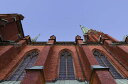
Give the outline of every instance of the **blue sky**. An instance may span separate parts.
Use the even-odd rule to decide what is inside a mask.
[[[24,20],[22,22],[23,27],[25,35],[30,35],[32,38],[39,34],[41,34],[41,35],[38,40],[41,41],[47,41],[51,35],[55,35],[57,37],[57,41],[74,41],[76,35],[81,35],[82,37],[82,32],[79,26],[79,25],[83,25],[86,27],[101,31],[110,35],[115,38],[119,40],[122,40],[123,36],[128,34],[128,0],[1,0],[0,11],[1,14],[6,13],[17,13],[21,14],[25,16]]]

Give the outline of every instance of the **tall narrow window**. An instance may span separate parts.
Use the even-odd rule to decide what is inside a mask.
[[[123,78],[118,72],[115,68],[109,61],[105,55],[104,55],[100,52],[96,50],[95,50],[93,54],[101,66],[108,67],[109,67],[109,70],[112,75],[115,79],[119,79]]]
[[[0,42],[4,41],[3,40],[1,34],[0,37]]]
[[[25,74],[25,69],[28,68],[32,67],[36,60],[38,55],[38,52],[36,51],[32,51],[32,52],[27,54],[23,60],[12,74],[11,76],[6,79],[9,81],[18,81],[22,80],[26,73]]]
[[[75,79],[74,70],[73,66],[73,62],[72,58],[71,53],[66,50],[65,50],[61,53],[60,57],[60,61],[59,74],[59,78],[57,79],[64,80],[71,80]]]

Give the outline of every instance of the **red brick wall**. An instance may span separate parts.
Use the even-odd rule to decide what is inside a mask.
[[[128,70],[128,61],[127,63],[128,55],[128,47],[123,45],[110,45],[111,43],[111,41],[107,40],[109,41],[105,41],[104,48],[112,54],[115,58],[122,66]]]
[[[23,82],[22,80],[21,84],[45,84],[45,82],[43,70],[26,70],[26,77],[25,75]]]
[[[4,40],[10,40],[14,41],[18,39],[18,32],[19,34],[16,22],[14,22],[9,24],[8,24],[3,28],[0,29],[2,30],[1,33]]]
[[[115,67],[117,69],[118,69],[119,72],[125,77],[127,77],[128,75],[128,71],[120,64],[118,60],[117,61],[113,55],[110,55],[112,54],[108,52],[104,47],[100,46],[96,46],[90,45],[89,47],[92,52],[95,50],[97,50],[103,53]]]
[[[91,84],[116,84],[116,83],[113,79],[109,72],[104,70],[97,70],[99,71],[95,71],[95,73],[93,75],[91,82]]]
[[[14,69],[15,71],[15,69],[17,66],[21,61],[24,57],[24,55],[25,57],[27,53],[33,50],[41,51],[44,46],[24,46],[24,48],[20,48],[22,47],[18,48],[18,49],[12,46],[13,47],[10,46],[6,47],[8,46],[4,47],[5,48],[0,50],[0,54],[1,54],[0,57],[1,57],[0,60],[3,60],[1,61],[0,62],[1,62],[0,65],[1,63],[0,76],[0,80],[5,79],[7,78],[5,77],[8,77],[11,73]],[[2,54],[1,52],[4,52],[6,54]]]
[[[59,70],[58,72],[59,66],[59,57],[60,59],[59,55],[60,51],[64,49],[67,49],[72,52],[72,55],[74,63],[75,71],[75,75],[77,79],[83,79],[83,74],[82,76],[81,68],[79,63],[78,56],[76,52],[75,46],[65,46],[57,45],[59,46],[55,46],[52,48],[52,52],[50,52],[50,56],[49,54],[47,61],[46,62],[45,70],[44,68],[45,73],[45,77],[46,81],[51,81],[55,80],[58,76],[58,74]]]
[[[18,38],[18,34],[22,34],[21,37],[23,34],[22,33],[24,32],[18,30],[23,30],[19,27],[21,27],[21,24],[19,25],[20,20],[23,20],[24,17],[22,15],[16,14],[1,14],[0,16],[0,20],[1,19],[7,20],[6,24],[0,23],[1,27],[0,25],[0,34],[2,37],[2,38],[4,41],[9,40],[16,41]]]

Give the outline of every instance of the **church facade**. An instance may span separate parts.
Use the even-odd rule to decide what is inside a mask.
[[[62,83],[65,84],[74,84],[72,83],[67,83],[68,80],[69,81],[75,81],[79,82],[75,84],[128,84],[128,79],[127,81],[128,75],[128,37],[125,38],[125,41],[119,41],[113,38],[107,34],[94,30],[90,29],[86,32],[84,32],[84,39],[81,39],[81,36],[77,35],[74,39],[76,41],[61,41],[61,42],[56,40],[56,36],[52,35],[48,40],[47,42],[41,41],[43,42],[35,42],[31,41],[30,35],[26,36],[25,37],[23,30],[21,22],[24,18],[22,15],[18,14],[0,14],[0,84],[10,84],[7,82],[13,83],[10,82],[16,82],[12,84],[63,84],[61,83],[63,82],[57,83],[55,82],[60,81],[66,81],[66,83]]]

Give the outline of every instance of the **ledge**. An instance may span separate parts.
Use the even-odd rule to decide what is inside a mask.
[[[120,42],[114,42],[109,45],[128,45],[128,42],[122,41],[118,41]]]
[[[34,66],[25,70],[41,70],[45,68],[42,66]]]
[[[108,67],[104,67],[99,65],[92,65],[91,68],[93,71],[98,70],[109,70],[109,68]]]

